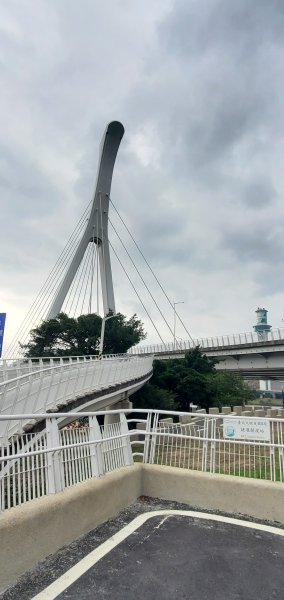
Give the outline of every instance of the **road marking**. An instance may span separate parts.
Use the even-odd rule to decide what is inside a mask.
[[[159,516],[166,518],[172,516],[182,516],[236,525],[247,528],[267,532],[284,537],[284,530],[279,528],[228,517],[207,513],[193,511],[179,510],[158,510],[141,514],[86,556],[41,592],[32,598],[32,600],[54,600],[59,594],[63,592],[101,559],[151,518]]]

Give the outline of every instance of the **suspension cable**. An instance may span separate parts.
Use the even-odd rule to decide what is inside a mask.
[[[91,249],[90,245],[89,245],[85,254],[84,260],[82,266],[81,272],[78,277],[78,282],[74,295],[74,303],[77,295],[77,300],[74,312],[73,314],[74,318],[76,313],[79,302],[80,297],[83,287],[86,275],[88,271],[89,267],[89,261],[91,254]],[[79,293],[77,293],[79,289],[80,286],[80,290]],[[87,281],[88,279],[88,274],[87,276]],[[72,308],[71,306],[70,310],[70,312]],[[73,307],[73,302],[72,305]]]
[[[127,249],[118,232],[109,217],[109,222],[116,234],[126,253],[139,276],[147,290],[150,296],[159,312],[170,332],[173,337],[174,333],[165,317],[157,303],[150,290],[139,270],[135,264],[130,254]]]
[[[131,238],[137,249],[145,262],[152,274],[155,280],[166,298],[172,309],[174,309],[174,306],[172,302],[161,284],[155,274],[149,263],[138,245],[135,240],[132,234],[115,206],[109,195],[109,200],[110,202],[124,226]],[[183,327],[192,342],[194,343],[194,341],[192,337],[184,323],[177,312],[176,310],[176,314],[179,321]]]
[[[166,344],[165,343],[160,334],[152,319],[141,298],[139,294],[131,280],[126,270],[116,252],[109,239],[109,243],[114,253],[124,272],[134,291],[137,296],[147,315],[153,326],[161,341],[164,346]]]
[[[7,354],[11,355],[18,343],[18,342],[22,335],[26,337],[22,338],[22,343],[26,340],[32,325],[36,317],[38,318],[38,312],[41,316],[44,308],[42,302],[45,298],[45,305],[54,287],[50,290],[55,281],[55,286],[65,265],[69,258],[70,252],[77,241],[85,222],[85,218],[91,204],[89,203],[62,251],[60,255],[37,296],[31,306],[22,323],[13,338],[8,348]],[[26,334],[27,329],[28,329],[28,333]]]

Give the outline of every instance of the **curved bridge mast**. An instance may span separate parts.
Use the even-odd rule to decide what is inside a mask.
[[[98,247],[104,314],[106,315],[110,311],[115,312],[115,305],[109,248],[108,237],[108,222],[109,200],[114,165],[121,140],[124,134],[124,127],[119,121],[114,121],[109,123],[103,136],[100,148],[100,154],[97,179],[93,203],[90,215],[83,235],[75,254],[58,290],[47,315],[47,320],[57,316],[61,309],[69,289],[84,256],[86,250],[89,243],[95,243]]]

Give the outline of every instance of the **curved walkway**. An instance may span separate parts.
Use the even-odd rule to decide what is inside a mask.
[[[284,529],[268,524],[208,513],[197,512],[185,506],[167,502],[142,499],[120,515],[44,561],[37,569],[22,578],[18,585],[3,594],[2,600],[51,600],[56,598],[72,600],[111,597],[117,600],[152,600],[160,598],[164,600],[181,599],[210,600],[282,600],[284,584],[283,562],[284,556]]]

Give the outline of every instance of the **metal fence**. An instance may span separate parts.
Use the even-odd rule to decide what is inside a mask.
[[[0,416],[0,420],[38,417],[46,419],[46,429],[39,433],[11,436],[8,440],[0,437],[0,507],[2,511],[42,496],[62,491],[71,486],[131,464],[136,460],[155,465],[162,465],[211,473],[284,482],[284,418],[270,418],[224,414],[210,415],[198,413],[190,413],[138,410],[129,410],[103,411],[95,413],[71,413],[32,415]],[[61,428],[60,424],[65,418],[85,419],[87,423]],[[99,424],[99,418],[105,417],[105,425]]]
[[[257,333],[255,332],[250,332],[203,338],[199,338],[188,340],[183,340],[177,339],[173,342],[162,344],[139,346],[135,346],[128,351],[130,355],[156,354],[162,354],[176,352],[176,353],[192,349],[198,346],[206,351],[206,350],[221,349],[225,347],[244,346],[249,346],[261,343],[283,341],[284,343],[284,328],[279,328],[266,332]]]
[[[4,359],[0,359],[0,383],[10,379],[52,367],[58,366],[57,367],[69,365],[74,365],[99,361],[105,361],[127,357],[127,354],[109,354],[102,357],[96,355],[92,355],[53,357],[16,358]]]
[[[82,357],[74,357],[78,360],[60,360],[51,366],[40,368],[22,375],[7,379],[0,384],[0,414],[43,413],[65,406],[71,401],[87,394],[97,392],[150,375],[152,371],[152,357],[131,357],[124,355],[106,358],[102,360],[94,359],[79,360]],[[0,421],[0,436],[9,435],[20,431],[21,423],[14,420],[10,423],[6,419],[5,423]],[[38,367],[42,366],[39,361]]]
[[[117,422],[100,426],[94,414],[88,415],[86,424],[59,429],[59,421],[62,415],[51,418],[46,415],[46,429],[42,432],[13,436],[8,440],[0,439],[0,510],[8,509],[22,504],[33,499],[61,491],[73,485],[133,463],[130,439],[125,413],[119,413]]]
[[[150,460],[151,464],[158,464],[212,473],[280,481],[284,481],[283,439],[284,421],[274,421],[270,422],[271,442],[261,442],[257,440],[232,440],[224,437],[224,426],[221,419],[208,418],[205,422],[203,427],[192,425],[175,424],[164,428],[160,427],[151,451]],[[244,419],[249,422],[251,418]]]

